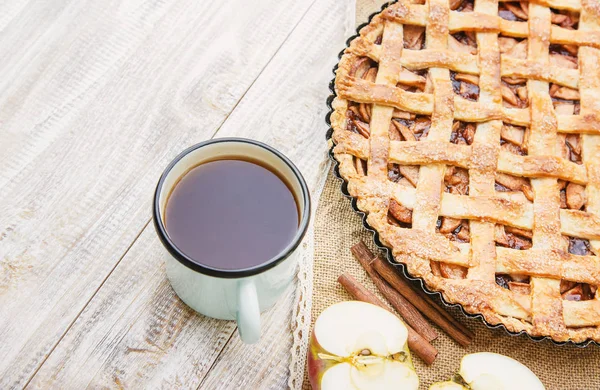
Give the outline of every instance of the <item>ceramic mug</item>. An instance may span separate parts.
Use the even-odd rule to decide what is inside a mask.
[[[238,138],[221,138],[208,141],[192,146],[181,153],[168,165],[160,178],[155,192],[153,206],[153,220],[158,235],[164,247],[164,255],[168,279],[177,295],[189,306],[196,311],[209,317],[227,320],[236,320],[241,339],[246,343],[256,343],[260,336],[260,313],[272,306],[294,278],[297,264],[297,248],[304,236],[309,223],[310,209],[310,200],[308,188],[300,172],[288,158],[270,146],[253,140]],[[165,226],[164,214],[168,196],[180,178],[193,168],[207,161],[233,156],[248,157],[259,161],[274,170],[288,182],[298,204],[300,219],[299,228],[293,239],[280,254],[256,266],[233,270],[220,269],[204,265],[201,259],[193,259],[178,249],[170,238]]]

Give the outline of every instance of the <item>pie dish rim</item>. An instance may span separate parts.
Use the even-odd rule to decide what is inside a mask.
[[[590,338],[580,342],[576,342],[570,339],[565,341],[557,341],[549,335],[541,336],[533,336],[525,330],[517,331],[510,331],[502,321],[496,324],[489,323],[482,313],[470,313],[465,310],[462,304],[447,301],[442,292],[431,289],[427,286],[423,278],[410,275],[407,271],[405,264],[395,261],[391,248],[382,243],[376,230],[367,223],[367,213],[359,209],[357,205],[357,198],[349,194],[348,187],[348,182],[341,174],[339,170],[340,162],[336,159],[334,151],[335,145],[333,135],[334,130],[331,121],[331,116],[336,110],[332,104],[338,96],[335,90],[336,73],[343,55],[354,39],[360,36],[360,30],[371,23],[372,19],[398,0],[385,2],[380,9],[370,14],[366,22],[357,26],[355,33],[346,40],[346,45],[338,54],[338,61],[332,69],[333,77],[329,84],[329,89],[331,93],[325,101],[329,109],[325,117],[325,121],[328,127],[326,134],[326,139],[328,143],[328,155],[333,164],[333,173],[340,182],[340,190],[343,195],[350,200],[351,208],[361,217],[364,228],[373,234],[373,243],[381,250],[385,251],[387,261],[400,271],[405,278],[410,281],[415,288],[419,288],[431,296],[437,296],[445,307],[458,307],[462,314],[471,319],[480,319],[487,328],[494,329],[503,329],[510,337],[525,335],[534,342],[541,342],[547,340],[558,346],[571,345],[580,348],[593,344],[600,346],[600,342]]]

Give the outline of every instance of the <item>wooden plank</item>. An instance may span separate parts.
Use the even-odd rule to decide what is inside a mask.
[[[290,322],[295,295],[294,288],[289,288],[276,306],[262,316],[262,328],[263,336],[257,345],[249,346],[242,343],[236,332],[219,356],[215,363],[198,388],[203,389],[282,389],[287,388],[289,373],[289,352],[292,345]]]
[[[22,387],[30,379],[110,273],[148,221],[152,191],[163,166],[186,145],[211,137],[311,4],[303,2],[264,0],[249,7],[241,0],[225,3],[184,0],[174,2],[98,1],[60,2],[64,8],[38,22],[48,27],[36,33],[36,41],[23,40],[50,2],[30,2],[9,21],[0,36],[0,52],[12,46],[7,60],[0,61],[0,73],[11,78],[9,87],[0,91],[0,242],[0,388]]]
[[[196,388],[235,329],[234,322],[219,321],[198,315],[178,299],[167,281],[163,262],[161,245],[156,238],[153,227],[149,225],[94,298],[81,314],[31,382],[29,387],[73,389],[108,387],[125,388]]]
[[[290,157],[303,173],[312,192],[316,190],[327,172],[326,144],[324,136],[327,128],[324,119],[328,110],[324,102],[329,95],[328,85],[333,76],[331,70],[337,61],[337,56],[354,26],[345,26],[342,15],[347,15],[345,8],[349,3],[332,0],[315,3],[299,25],[219,131],[216,137],[248,134],[274,146]],[[270,311],[264,314],[265,334],[258,347],[260,354],[253,347],[244,345],[236,334],[232,338],[203,382],[202,388],[210,389],[233,388],[284,388],[288,387],[290,353],[293,343],[291,323],[295,297],[286,296]],[[284,356],[286,363],[275,363]],[[313,203],[319,199],[317,195],[312,197]]]
[[[326,101],[330,94],[329,83],[334,76],[332,70],[350,32],[355,30],[355,26],[346,23],[349,17],[347,9],[352,3],[332,0],[325,0],[315,3],[229,117],[220,128],[215,137],[243,136],[267,143],[284,153],[296,164],[303,174],[312,192],[325,175],[328,164],[325,134],[328,127],[325,121],[325,116],[329,110],[326,105]]]
[[[128,388],[166,387],[191,388],[198,386],[198,379],[206,373],[206,366],[198,366],[193,357],[201,354],[216,361],[214,371],[209,373],[201,388],[284,388],[288,378],[288,361],[292,340],[290,324],[294,294],[293,285],[274,308],[263,315],[263,338],[258,345],[247,346],[241,343],[232,322],[214,321],[195,314],[181,326],[181,334],[198,336],[182,341],[173,336],[171,344],[164,347],[165,353],[157,355],[147,339],[154,338],[155,326],[141,326],[155,321],[157,308],[153,294],[129,290],[130,274],[149,263],[154,269],[160,262],[154,255],[155,250],[146,251],[139,249],[158,245],[152,226],[148,226],[60,343],[32,381],[33,387],[68,387],[95,386],[117,382]],[[327,110],[324,102],[329,93],[327,86],[332,76],[331,71],[345,37],[338,12],[343,3],[335,1],[316,2],[219,131],[218,136],[246,136],[265,141],[277,147],[294,160],[305,176],[312,191],[326,172],[325,115]],[[145,290],[154,291],[163,287],[164,277],[142,277]],[[231,335],[231,341],[220,358],[215,352],[218,348],[210,347]],[[98,320],[98,308],[114,306],[126,309],[111,311],[102,321]],[[177,302],[169,290],[165,302]],[[134,358],[129,351],[137,350]]]

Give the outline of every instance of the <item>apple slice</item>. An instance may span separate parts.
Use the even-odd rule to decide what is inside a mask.
[[[308,352],[308,368],[310,382],[314,390],[345,389],[358,389],[362,390],[379,389],[417,389],[419,381],[414,369],[407,343],[408,330],[398,317],[380,307],[367,303],[356,301],[348,301],[332,305],[323,311],[316,320]]]
[[[439,382],[435,383],[430,386],[429,390],[465,390],[469,388],[462,385],[452,381],[446,381],[444,382]]]
[[[539,379],[529,368],[517,361],[511,358],[500,354],[485,352],[466,355],[462,358],[459,373],[452,381],[434,383],[429,390],[461,390],[465,389],[476,390],[512,390],[516,389],[539,390],[546,389]]]

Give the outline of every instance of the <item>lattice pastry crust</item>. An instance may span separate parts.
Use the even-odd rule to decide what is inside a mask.
[[[557,341],[600,341],[600,256],[600,146],[600,3],[596,0],[537,0],[513,2],[490,0],[400,0],[373,18],[346,50],[337,69],[334,111],[331,118],[336,157],[341,175],[348,181],[348,190],[384,243],[392,249],[395,260],[406,264],[409,274],[423,279],[429,288],[441,292],[447,301],[461,304],[468,313],[481,313],[490,324],[503,323],[511,332],[525,331],[533,336],[548,336]]]

